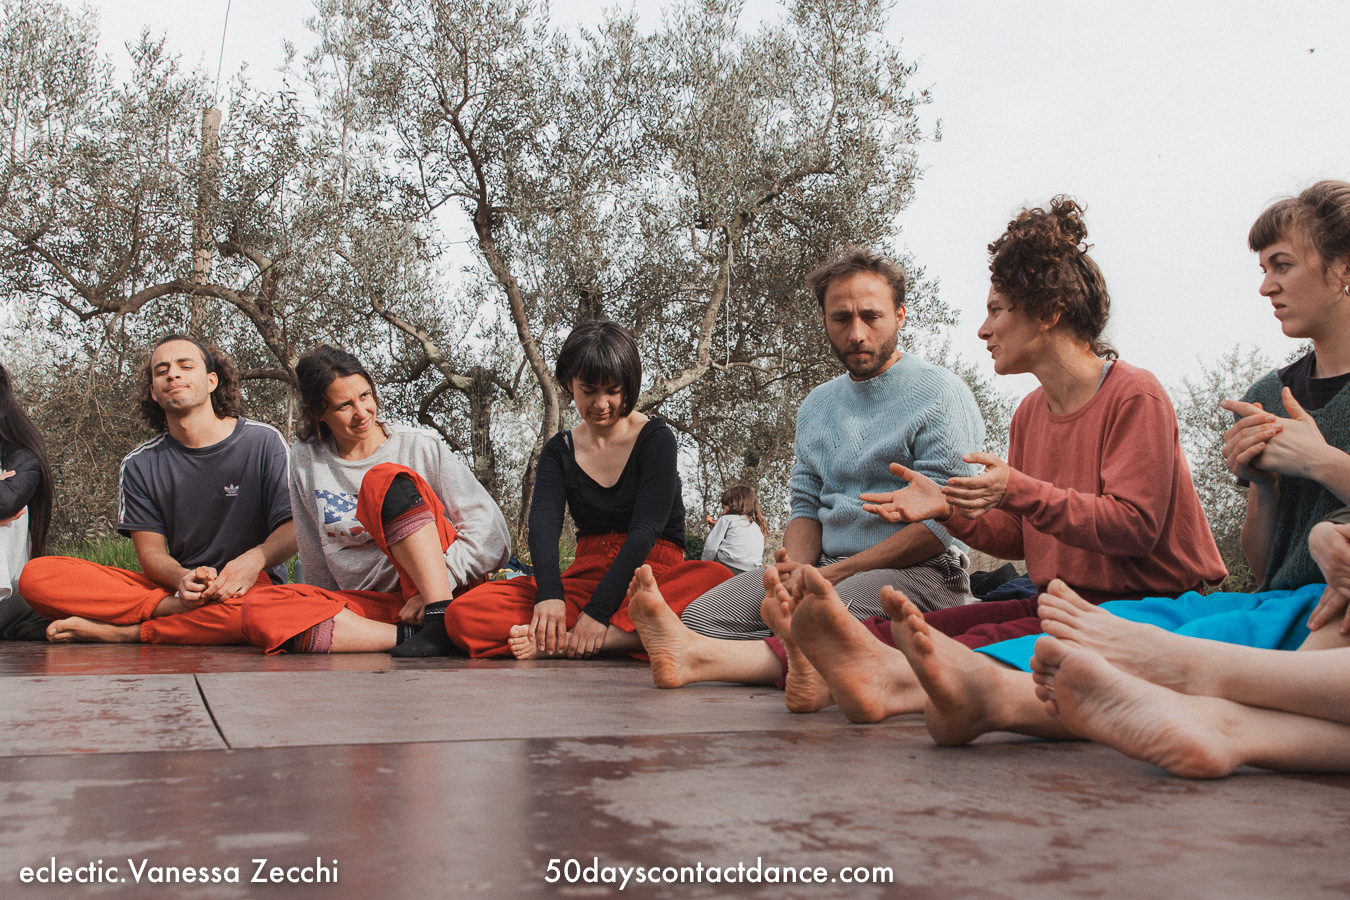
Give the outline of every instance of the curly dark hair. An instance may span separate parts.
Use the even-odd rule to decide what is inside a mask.
[[[322,344],[298,360],[295,368],[304,417],[297,426],[297,436],[302,441],[316,443],[331,437],[331,431],[322,418],[328,407],[327,390],[337,379],[360,374],[369,385],[378,410],[379,396],[373,378],[358,358],[347,351],[326,344]]]
[[[883,278],[891,289],[896,310],[903,308],[906,303],[907,280],[903,267],[884,255],[873,253],[857,247],[850,247],[839,258],[812,271],[806,278],[806,286],[816,299],[820,308],[824,310],[825,295],[829,286],[836,281],[864,273],[869,273]]]
[[[204,343],[195,337],[181,333],[173,333],[164,336],[147,352],[141,371],[139,397],[141,418],[157,433],[167,430],[167,419],[163,409],[152,397],[153,377],[151,363],[155,350],[167,343],[175,341],[184,341],[195,345],[201,353],[208,373],[216,373],[218,381],[216,388],[210,395],[213,411],[218,419],[241,416],[242,403],[237,370],[231,358],[218,348]]]
[[[1110,300],[1103,274],[1088,254],[1087,229],[1083,219],[1084,209],[1071,197],[1060,195],[1053,198],[1048,209],[1037,208],[1023,209],[1009,224],[1003,235],[989,245],[991,280],[994,289],[1030,317],[1042,319],[1059,313],[1059,324],[1087,343],[1096,356],[1114,359],[1118,354],[1101,336],[1110,315]]]
[[[1262,212],[1250,229],[1248,238],[1249,248],[1257,253],[1280,240],[1305,240],[1320,257],[1324,270],[1350,258],[1350,182],[1325,180],[1312,185],[1297,196],[1281,199]]]

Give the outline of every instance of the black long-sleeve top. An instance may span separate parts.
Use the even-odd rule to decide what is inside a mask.
[[[677,466],[676,438],[664,419],[653,417],[644,425],[633,446],[620,478],[612,487],[602,487],[577,464],[569,432],[556,434],[543,448],[537,468],[530,522],[529,541],[537,585],[536,602],[564,598],[558,547],[566,505],[581,537],[619,532],[627,535],[622,547],[583,612],[605,625],[621,605],[634,570],[642,565],[658,538],[685,546],[684,509]]]
[[[26,451],[0,439],[0,471],[11,470],[17,474],[0,481],[0,519],[11,517],[26,507],[36,493],[41,483],[42,473],[38,460]]]

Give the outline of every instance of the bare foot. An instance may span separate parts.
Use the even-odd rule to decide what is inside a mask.
[[[525,660],[551,658],[558,658],[565,655],[564,649],[567,635],[563,634],[560,649],[554,653],[550,654],[538,647],[532,636],[531,626],[527,624],[511,626],[508,635],[508,645],[517,660]]]
[[[813,567],[803,567],[802,595],[792,615],[792,637],[823,678],[840,709],[850,721],[862,723],[878,722],[895,715],[917,712],[924,707],[924,693],[903,655],[881,642],[850,614],[831,584]]]
[[[1048,636],[1044,636],[1036,640],[1035,651],[1030,662],[1037,699],[1046,704],[1047,713],[1058,718],[1058,710],[1054,696],[1054,680],[1059,668],[1059,663],[1066,651],[1066,645],[1058,639]]]
[[[653,681],[659,688],[676,688],[697,680],[691,660],[696,654],[700,639],[706,639],[683,624],[661,595],[650,565],[644,565],[636,569],[628,590],[628,611],[649,659]]]
[[[1177,635],[1155,626],[1131,621],[1112,614],[1084,600],[1061,580],[1055,579],[1039,597],[1038,608],[1044,632],[1100,655],[1109,663],[1124,672],[1184,693],[1209,693],[1200,647],[1196,640]]]
[[[792,638],[791,631],[792,614],[797,602],[782,585],[776,569],[770,565],[764,571],[765,598],[761,606],[761,617],[784,647],[788,660],[788,668],[785,678],[785,701],[788,709],[795,713],[812,713],[835,703],[827,684]]]
[[[47,639],[52,642],[136,643],[140,642],[140,625],[120,626],[76,616],[55,620],[46,628]]]
[[[929,699],[924,709],[925,720],[932,737],[940,745],[951,746],[963,744],[988,731],[1003,729],[999,715],[1003,701],[999,676],[992,665],[967,647],[929,626],[916,606],[906,598],[900,605],[900,627],[905,631],[900,646]]]
[[[649,659],[654,683],[660,688],[676,688],[692,682],[721,681],[744,684],[774,684],[779,676],[780,664],[773,650],[762,640],[736,641],[719,640],[698,634],[683,624],[661,595],[650,566],[644,565],[636,570],[628,590],[628,612]]]
[[[1229,775],[1240,763],[1229,731],[1234,719],[1226,713],[1227,700],[1184,695],[1120,671],[1095,652],[1052,638],[1041,638],[1036,645],[1036,672],[1047,680],[1038,682],[1046,690],[1058,715],[1076,734],[1101,742],[1129,756],[1152,763],[1175,775],[1194,778],[1214,778]]]

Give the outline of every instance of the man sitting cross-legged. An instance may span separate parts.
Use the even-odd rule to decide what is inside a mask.
[[[131,538],[144,575],[68,557],[40,557],[27,563],[20,580],[20,590],[34,610],[52,621],[46,636],[54,642],[151,642],[181,644],[246,644],[241,628],[242,599],[254,586],[285,582],[285,562],[297,551],[286,478],[287,450],[277,429],[239,416],[240,400],[234,364],[222,353],[186,335],[172,333],[158,342],[143,369],[141,416],[161,434],[135,448],[122,462],[117,530]]]
[[[984,445],[984,425],[971,392],[958,376],[899,349],[899,335],[906,319],[906,277],[901,267],[875,254],[856,249],[809,275],[807,285],[818,302],[823,330],[846,372],[812,390],[798,410],[794,443],[795,463],[790,477],[791,513],[776,560],[777,574],[791,590],[803,565],[816,566],[844,597],[856,618],[878,615],[877,593],[884,583],[903,588],[925,610],[957,606],[969,595],[962,549],[944,528],[930,521],[899,523],[866,513],[860,494],[896,484],[886,467],[895,460],[941,485],[954,476],[973,476],[977,468],[962,457]],[[761,616],[762,572],[755,568],[731,578],[694,600],[680,615],[685,624],[702,635],[729,640],[770,638],[771,630]]]

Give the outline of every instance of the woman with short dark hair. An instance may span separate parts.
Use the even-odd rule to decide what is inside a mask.
[[[730,577],[730,570],[716,563],[684,560],[685,528],[675,436],[664,420],[635,411],[642,373],[636,342],[624,327],[602,319],[579,324],[564,343],[554,372],[560,385],[570,393],[582,421],[575,429],[557,434],[544,447],[537,466],[528,538],[536,575],[483,585],[454,600],[445,614],[446,637],[476,657],[591,657],[600,652],[637,652],[643,648],[628,616],[626,591],[637,567],[650,564],[670,603],[677,611],[707,590]],[[565,511],[569,509],[578,534],[575,562],[561,573],[559,546]],[[442,651],[428,629],[414,640],[424,645],[428,656]]]

